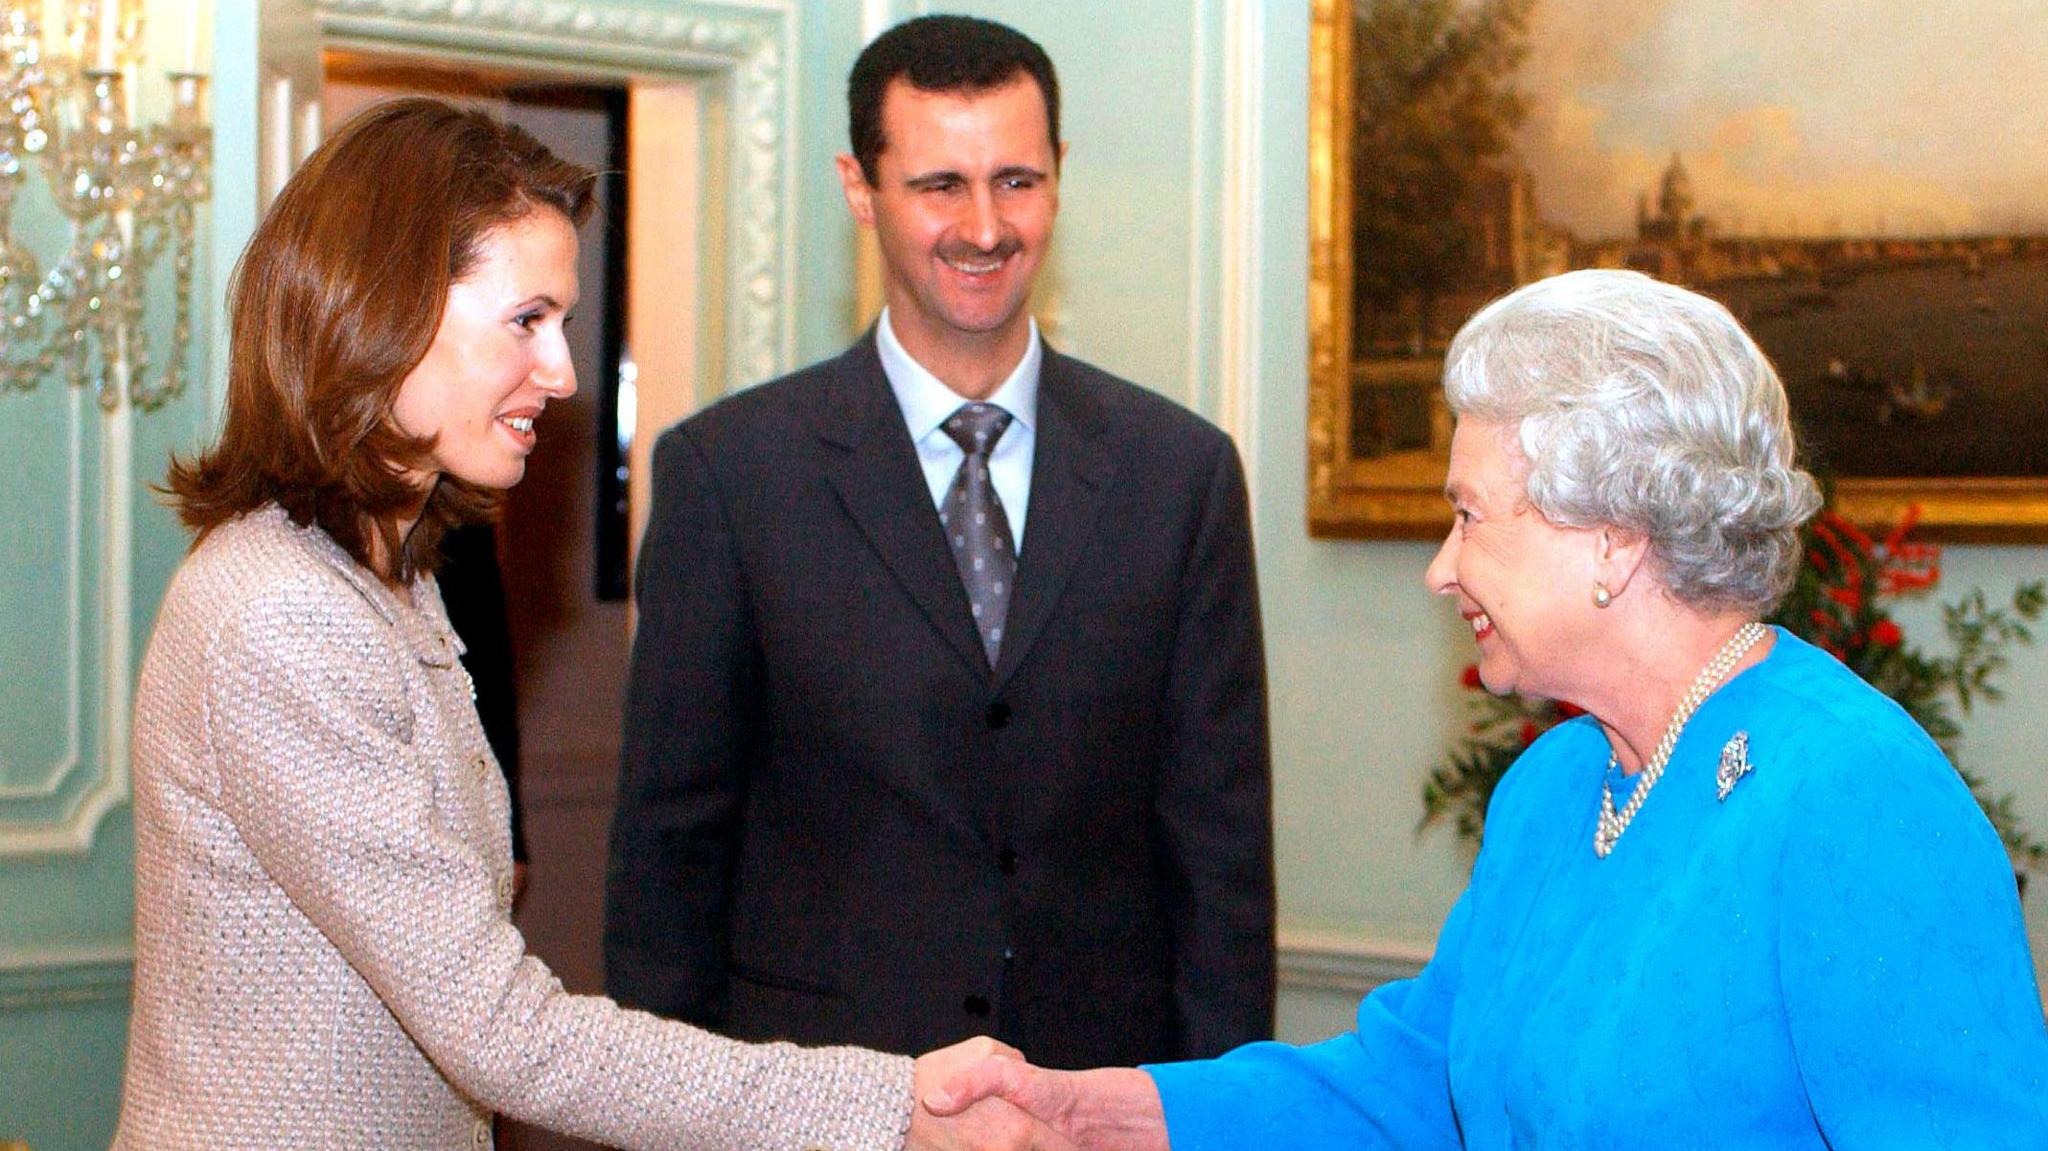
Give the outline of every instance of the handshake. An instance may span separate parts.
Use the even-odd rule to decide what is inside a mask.
[[[904,1151],[1169,1151],[1161,1101],[1151,1076],[1136,1068],[1108,1068],[1085,1071],[1054,1071],[1031,1066],[1016,1049],[990,1038],[976,1038],[919,1057],[914,1066],[912,1116]]]

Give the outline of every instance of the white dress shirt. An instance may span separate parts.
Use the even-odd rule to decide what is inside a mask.
[[[906,422],[928,484],[935,510],[941,505],[966,454],[944,430],[941,424],[967,401],[920,364],[901,346],[893,331],[887,307],[877,323],[876,344],[883,369]],[[1036,413],[1043,347],[1034,319],[1030,321],[1029,344],[1017,365],[986,401],[1010,413],[1013,419],[990,454],[990,475],[1007,519],[1016,553],[1022,556],[1035,442]]]

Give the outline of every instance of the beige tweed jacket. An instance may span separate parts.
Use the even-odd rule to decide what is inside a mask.
[[[512,921],[507,789],[484,741],[436,585],[420,580],[409,604],[349,558],[330,538],[270,507],[215,530],[174,575],[141,670],[134,731],[137,910],[134,1006],[116,1149],[446,1149],[489,1146],[491,1112],[628,1148],[894,1151],[902,1145],[911,1107],[909,1059],[853,1049],[740,1044],[593,997],[571,996],[526,949]]]

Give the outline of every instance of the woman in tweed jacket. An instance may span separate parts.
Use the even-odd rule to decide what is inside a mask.
[[[591,174],[554,157],[523,131],[431,100],[400,100],[366,112],[313,155],[261,223],[235,275],[228,419],[216,446],[171,468],[169,494],[199,541],[170,584],[142,670],[136,714],[137,953],[134,1008],[117,1148],[451,1148],[489,1145],[492,1111],[623,1147],[893,1150],[902,1147],[1025,1146],[1025,1120],[1008,1110],[959,1129],[912,1108],[913,1084],[967,1049],[912,1060],[856,1049],[741,1044],[562,989],[513,928],[507,790],[485,742],[431,568],[441,530],[489,511],[496,492],[519,481],[542,407],[576,387],[561,329],[576,294],[574,223],[589,212]]]

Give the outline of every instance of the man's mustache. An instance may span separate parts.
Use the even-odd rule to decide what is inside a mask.
[[[1007,238],[992,248],[984,249],[974,245],[956,243],[941,246],[938,253],[943,260],[955,263],[985,263],[1006,260],[1022,250],[1022,243],[1014,238]]]

